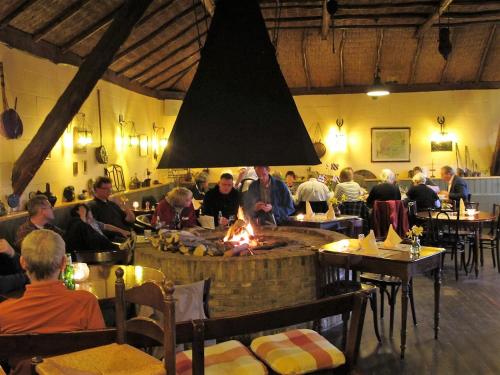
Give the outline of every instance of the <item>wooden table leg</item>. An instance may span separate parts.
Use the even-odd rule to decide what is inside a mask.
[[[440,314],[440,298],[441,276],[442,271],[441,266],[441,260],[440,258],[438,266],[435,270],[434,279],[434,323],[435,339],[438,339],[439,330],[440,330],[439,326]]]
[[[409,289],[409,285],[408,280],[403,279],[401,289],[402,289],[401,300],[401,359],[405,358],[404,357],[406,346],[407,324],[407,313],[408,307]]]
[[[473,257],[474,267],[476,279],[478,277],[479,269],[478,265],[479,261],[478,262],[478,257],[480,242],[480,225],[478,222],[475,226],[475,243]]]

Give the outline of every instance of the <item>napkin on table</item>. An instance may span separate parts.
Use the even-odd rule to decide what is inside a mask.
[[[459,204],[459,215],[461,216],[465,215],[465,205],[463,200],[461,197]]]
[[[384,248],[385,247],[395,247],[403,241],[395,231],[391,223],[390,225],[386,239],[383,243]]]
[[[362,250],[370,251],[374,252],[378,252],[378,249],[375,236],[373,230],[370,230],[370,232],[364,239],[360,241],[360,246]]]
[[[305,205],[306,211],[305,218],[310,218],[315,215],[314,214],[314,213],[311,206],[309,201],[306,201]]]
[[[326,216],[327,220],[331,220],[335,219],[335,212],[331,203],[328,203],[328,210],[326,214]]]

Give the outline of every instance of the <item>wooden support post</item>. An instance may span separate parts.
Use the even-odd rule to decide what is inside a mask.
[[[130,34],[135,24],[145,12],[152,0],[143,0],[139,1],[127,0],[119,10],[114,20],[103,36],[82,64],[75,76],[50,112],[47,116],[36,134],[15,163],[12,172],[12,185],[14,194],[20,195],[29,183],[70,122],[110,64],[114,55]]]
[[[498,131],[497,136],[497,138],[495,150],[492,157],[492,161],[490,169],[490,175],[493,176],[500,176],[500,131]],[[500,267],[500,263],[496,266]]]
[[[344,48],[346,40],[346,31],[342,29],[342,35],[340,45],[339,60],[340,58],[340,87],[344,87]]]
[[[302,37],[302,60],[304,72],[306,80],[306,86],[309,90],[311,87],[311,79],[309,70],[309,66],[307,56],[307,46],[308,30],[304,29]]]
[[[321,36],[322,40],[326,40],[327,39],[330,26],[330,15],[327,10],[327,0],[323,0],[322,9],[322,19]]]

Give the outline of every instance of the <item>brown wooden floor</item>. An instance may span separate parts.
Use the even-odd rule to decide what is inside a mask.
[[[410,310],[408,316],[408,331],[406,356],[404,360],[400,360],[400,305],[396,307],[395,331],[392,340],[389,336],[389,309],[386,301],[384,321],[382,325],[383,343],[378,345],[373,329],[371,310],[368,305],[361,346],[359,362],[354,373],[359,374],[482,374],[500,374],[500,274],[493,268],[490,254],[485,254],[485,264],[480,270],[479,279],[462,274],[457,283],[454,278],[454,273],[448,255],[444,271],[441,298],[441,329],[438,341],[433,339],[433,279],[421,275],[414,280],[415,298],[418,326],[413,326]]]

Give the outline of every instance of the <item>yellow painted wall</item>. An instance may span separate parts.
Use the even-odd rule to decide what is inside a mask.
[[[85,113],[86,123],[93,129],[93,143],[85,153],[73,153],[71,133],[67,135],[68,140],[63,142],[64,135],[52,150],[50,160],[46,160],[26,190],[21,200],[25,200],[28,192],[38,190],[45,191],[45,183],[50,182],[52,191],[61,202],[63,188],[68,185],[74,185],[77,192],[86,187],[88,179],[103,175],[103,165],[96,163],[94,150],[99,144],[97,97],[96,88],[101,90],[101,100],[103,140],[109,154],[109,162],[122,165],[125,173],[125,181],[128,185],[130,177],[137,173],[140,179],[144,179],[146,168],[154,172],[152,178],[166,180],[163,176],[155,171],[156,163],[152,156],[151,145],[148,150],[149,156],[139,157],[138,147],[124,147],[120,150],[116,146],[115,138],[119,133],[118,117],[121,113],[126,120],[134,121],[137,132],[148,135],[151,139],[153,122],[166,128],[169,133],[175,117],[165,116],[164,101],[137,94],[104,81],[100,81],[79,111]],[[6,78],[8,103],[13,106],[15,97],[18,98],[17,110],[24,124],[24,133],[20,139],[10,141],[0,136],[0,200],[5,201],[5,195],[11,194],[11,179],[12,165],[28,144],[78,69],[70,66],[61,66],[14,49],[10,49],[2,45],[0,49],[0,61],[3,61]],[[79,171],[77,176],[73,176],[73,162],[78,162]],[[83,174],[83,163],[86,159],[88,166],[87,174]]]
[[[488,174],[500,124],[500,90],[470,90],[466,91],[450,91],[423,93],[408,93],[394,94],[374,100],[363,94],[344,95],[300,96],[295,98],[300,114],[314,139],[314,124],[319,123],[328,146],[329,136],[337,131],[336,118],[344,118],[343,130],[347,136],[347,150],[343,152],[328,151],[322,159],[323,165],[314,169],[326,172],[328,168],[324,165],[333,162],[339,163],[341,168],[348,165],[356,169],[368,169],[377,174],[384,168],[391,168],[402,177],[406,177],[408,170],[417,165],[429,169],[433,160],[436,168],[448,164],[456,168],[455,149],[451,152],[430,152],[430,139],[433,133],[439,131],[439,126],[436,120],[436,116],[445,116],[446,120],[445,130],[456,135],[460,153],[464,162],[464,145],[468,146],[471,158],[478,163],[479,168],[483,174]],[[411,162],[385,163],[371,163],[371,127],[411,127]]]

